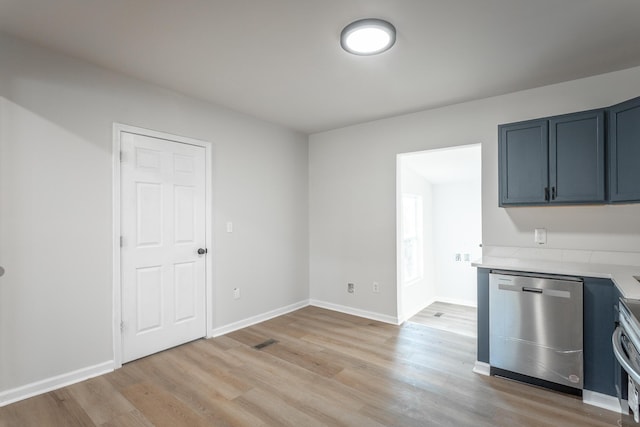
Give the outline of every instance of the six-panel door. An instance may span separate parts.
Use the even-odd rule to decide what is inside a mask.
[[[122,277],[123,363],[205,336],[206,332],[205,293],[205,254],[198,254],[198,249],[205,248],[205,148],[197,146],[129,133],[122,133],[121,189],[122,223],[123,240],[121,252]]]

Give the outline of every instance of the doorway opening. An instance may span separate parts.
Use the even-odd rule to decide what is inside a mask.
[[[420,313],[416,318],[420,324],[431,320],[420,317],[430,317],[434,327],[447,323],[447,319],[456,317],[455,313],[468,311],[457,306],[474,308],[477,304],[476,271],[471,266],[472,261],[481,257],[481,144],[474,144],[450,148],[399,154],[397,158],[397,231],[398,313],[400,321],[404,322]],[[436,302],[441,305],[421,313],[426,308]],[[461,329],[469,329],[467,325],[459,325]]]

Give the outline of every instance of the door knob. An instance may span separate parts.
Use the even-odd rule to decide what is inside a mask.
[[[201,255],[205,254],[209,251],[205,248],[199,248],[197,251],[198,254]]]
[[[0,277],[3,276],[5,271],[3,267],[0,266]]]

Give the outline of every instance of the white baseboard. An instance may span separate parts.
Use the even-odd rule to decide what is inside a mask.
[[[612,411],[617,413],[621,413],[622,409],[619,401],[617,397],[613,396],[606,395],[596,392],[587,390],[583,390],[583,403],[587,404]]]
[[[35,382],[26,385],[0,392],[0,407],[25,399],[89,379],[101,375],[114,371],[115,364],[113,360],[99,364]]]
[[[477,374],[488,376],[490,376],[490,365],[484,362],[476,361],[474,365],[474,367],[472,371]]]
[[[369,319],[391,324],[398,325],[400,324],[399,319],[396,317],[368,311],[355,308],[312,299],[309,301],[309,305],[327,309]]]
[[[210,338],[219,336],[262,322],[266,321],[279,316],[287,314],[309,305],[309,300],[305,300],[283,307],[264,313],[257,315],[238,321],[213,329],[211,335],[206,338]]]
[[[430,298],[425,305],[425,308],[438,301],[438,299],[434,297],[432,298]]]
[[[436,302],[436,299],[429,299],[421,308],[419,307],[412,310],[407,313],[403,313],[399,318],[399,324],[401,324],[405,322],[415,315],[435,302]]]
[[[583,403],[598,407],[618,413],[621,413],[622,411],[618,397],[606,395],[585,389],[582,397]],[[484,362],[476,361],[473,370],[474,373],[487,376],[490,376],[490,365]]]

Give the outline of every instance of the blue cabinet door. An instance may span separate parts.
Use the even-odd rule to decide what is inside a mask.
[[[534,205],[547,203],[548,195],[548,121],[544,119],[503,125],[499,126],[499,206],[514,205]]]
[[[499,126],[499,206],[514,206],[560,204],[589,204],[606,202],[606,192],[605,117],[605,111],[601,109]]]
[[[636,98],[609,108],[609,197],[611,202],[640,202],[640,98]]]
[[[617,396],[616,384],[619,380],[619,372],[616,374],[617,362],[613,353],[611,338],[615,327],[617,298],[619,294],[612,281],[608,279],[590,278],[584,277],[584,302],[583,310],[584,320],[584,389],[612,396]]]
[[[605,203],[605,151],[604,110],[600,109],[549,118],[549,169],[550,203],[568,204],[577,203]]]
[[[490,352],[489,343],[490,339],[489,320],[489,279],[490,269],[478,268],[477,271],[477,361],[489,364],[490,358]]]

